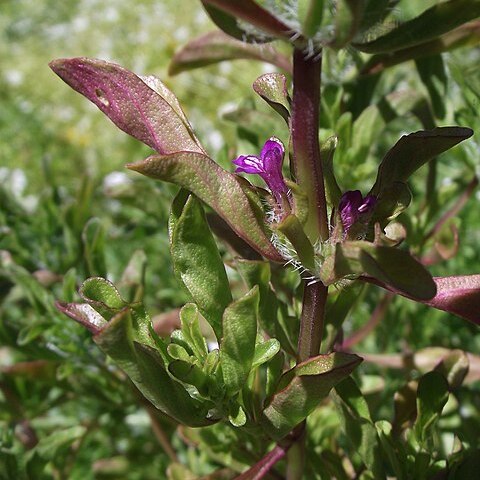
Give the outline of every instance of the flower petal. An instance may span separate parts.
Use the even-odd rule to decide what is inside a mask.
[[[256,156],[250,155],[246,156],[240,156],[231,162],[237,166],[235,172],[237,173],[260,174],[265,172],[264,166],[262,160]]]

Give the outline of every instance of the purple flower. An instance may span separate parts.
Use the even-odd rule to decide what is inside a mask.
[[[374,195],[368,195],[364,198],[359,190],[347,191],[342,196],[339,203],[339,212],[345,234],[347,234],[351,227],[355,224],[367,225],[373,212],[377,199]]]
[[[254,155],[240,156],[232,162],[237,166],[235,172],[239,173],[257,174],[263,179],[279,204],[281,203],[282,195],[287,193],[288,189],[283,178],[282,171],[282,167],[285,151],[283,143],[277,137],[271,137],[264,145],[259,157]]]

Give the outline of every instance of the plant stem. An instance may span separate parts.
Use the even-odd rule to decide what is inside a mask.
[[[342,345],[342,349],[347,350],[351,349],[355,345],[362,341],[370,333],[371,333],[384,317],[386,313],[389,306],[395,297],[395,294],[388,292],[386,292],[381,301],[377,305],[372,314],[368,322],[352,335],[348,338],[343,341]]]
[[[307,195],[309,208],[307,220],[304,227],[305,232],[312,243],[327,240],[329,235],[324,180],[320,155],[319,134],[319,118],[321,75],[321,53],[317,56],[307,58],[300,49],[295,47],[293,57],[293,86],[291,128],[293,155],[292,169],[296,180]],[[298,346],[297,363],[319,354],[323,330],[325,311],[328,289],[320,282],[309,284],[304,280],[304,292]],[[296,428],[302,430],[288,456],[287,476],[288,480],[302,480],[305,463],[305,422]]]
[[[293,86],[291,128],[293,151],[293,171],[297,181],[309,198],[309,212],[305,229],[308,236],[313,243],[320,237],[323,241],[328,238],[328,225],[322,164],[320,156],[319,133],[319,117],[321,74],[321,55],[307,59],[301,50],[295,48],[293,59],[294,63],[293,70]]]
[[[302,362],[309,358],[319,354],[324,327],[324,320],[328,289],[320,282],[312,284],[305,283],[298,346],[297,361]]]

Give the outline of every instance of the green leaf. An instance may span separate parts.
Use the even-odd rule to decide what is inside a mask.
[[[255,352],[255,346],[257,331],[257,321],[259,297],[259,291],[258,287],[253,287],[245,296],[229,305],[224,313],[223,320],[223,335],[220,345],[220,362],[227,394],[231,396],[240,391],[243,387],[248,377],[251,370]]]
[[[331,301],[332,297],[330,294],[329,297],[330,302],[327,305],[325,316],[326,322],[326,337],[322,343],[321,353],[326,353],[332,350],[342,325],[350,311],[360,299],[364,285],[358,282],[356,282],[346,286],[340,291],[334,301]]]
[[[389,52],[410,47],[432,40],[441,35],[463,24],[480,16],[480,3],[476,0],[452,0],[435,5],[417,17],[402,24],[388,33],[372,41],[360,44],[358,43],[352,45],[362,52],[371,53],[380,53]]]
[[[84,281],[80,289],[80,295],[90,303],[96,304],[98,303],[109,309],[121,309],[127,305],[125,301],[121,298],[120,294],[114,285],[106,279],[98,277],[93,277]]]
[[[335,23],[335,39],[330,45],[332,48],[339,49],[348,44],[353,38],[357,32],[361,24],[365,7],[365,2],[362,0],[337,0],[336,4]]]
[[[444,152],[473,135],[473,131],[469,128],[457,127],[439,127],[432,130],[425,130],[416,132],[402,137],[389,151],[383,159],[379,167],[376,181],[370,193],[374,195],[378,195],[388,189],[396,182],[404,182],[419,168],[431,159]]]
[[[362,393],[356,384],[353,378],[349,377],[336,385],[335,390],[340,400],[339,404],[342,414],[345,432],[348,439],[354,451],[358,452],[364,463],[373,474],[375,479],[385,478],[381,458],[379,441],[375,427],[372,422],[368,405]]]
[[[382,227],[383,227],[389,222],[399,216],[402,212],[406,210],[410,204],[412,199],[412,194],[407,184],[403,182],[393,182],[388,189],[384,189],[377,197],[377,203],[371,219],[371,223],[380,222]]]
[[[189,190],[211,207],[224,219],[233,230],[253,248],[270,260],[282,262],[283,259],[272,244],[264,222],[264,213],[258,197],[251,191],[246,181],[235,175],[228,173],[206,156],[198,153],[190,152],[179,152],[175,154],[164,156],[152,156],[140,162],[126,166],[131,169],[150,177],[174,183]]]
[[[271,360],[280,350],[280,343],[275,339],[269,339],[269,340],[259,343],[255,346],[255,350],[253,359],[252,364],[252,369],[256,368],[261,365]]]
[[[375,425],[380,442],[385,456],[388,460],[395,475],[398,480],[407,480],[408,478],[406,470],[407,465],[406,456],[406,452],[398,438],[392,435],[392,427],[390,423],[384,420],[375,423]]]
[[[276,111],[281,115],[288,124],[290,116],[290,98],[288,93],[286,76],[278,73],[267,73],[259,77],[254,81],[253,86],[254,91]]]
[[[334,172],[333,163],[335,150],[339,141],[336,136],[332,136],[321,144],[321,152],[320,157],[322,161],[323,170],[325,185],[325,193],[327,201],[330,205],[338,205],[342,194],[341,190],[337,182]]]
[[[416,66],[421,79],[428,91],[435,116],[440,119],[445,117],[446,112],[445,105],[445,96],[447,92],[447,77],[442,56],[439,54],[421,58],[415,61]]]
[[[417,392],[417,417],[414,428],[416,435],[420,442],[424,442],[431,434],[432,427],[438,419],[448,399],[448,383],[444,376],[439,372],[433,371],[424,375],[419,382]]]
[[[325,4],[324,0],[298,0],[298,16],[302,25],[302,31],[306,37],[311,38],[318,32],[321,26],[323,18]]]
[[[320,355],[303,362],[284,374],[280,381],[276,391],[268,403],[262,414],[262,424],[266,432],[274,439],[281,439],[310,414],[328,394],[334,386],[349,375],[363,359],[356,355],[339,352],[326,355]]]
[[[137,333],[145,328],[148,332],[148,322],[144,320],[142,329],[134,329],[131,315],[129,309],[124,309],[110,320],[108,324],[92,338],[102,350],[113,359],[118,366],[126,373],[144,396],[157,408],[181,423],[191,426],[202,426],[209,425],[215,420],[207,418],[208,404],[201,403],[191,397],[182,385],[170,377],[160,353],[144,342],[142,334]],[[150,344],[155,345],[154,339],[151,338]]]
[[[259,321],[262,328],[272,337],[277,337],[277,319],[278,301],[275,294],[270,287],[271,273],[270,263],[265,261],[248,260],[237,258],[236,263],[239,272],[249,289],[253,288],[256,285],[258,285],[260,298],[259,301]]]
[[[407,252],[397,248],[382,246],[363,241],[353,241],[335,244],[335,251],[325,262],[320,271],[320,277],[325,284],[329,285],[344,277],[351,275],[368,275],[396,289],[413,298],[421,300],[430,300],[436,295],[436,286],[429,272]]]
[[[407,48],[398,50],[392,53],[375,55],[365,64],[361,71],[362,74],[367,75],[376,74],[389,67],[411,60],[438,54],[459,48],[468,46],[472,47],[477,46],[480,42],[480,31],[478,27],[478,21],[474,21],[463,25],[431,41]]]
[[[87,432],[86,427],[78,425],[61,430],[57,429],[49,435],[40,439],[39,443],[27,455],[25,468],[27,473],[28,479],[39,478],[46,478],[41,476],[47,463],[61,456],[65,455],[74,442],[82,438]]]
[[[204,360],[208,353],[207,344],[201,332],[199,322],[199,315],[197,306],[194,304],[187,304],[180,310],[181,327],[184,339],[188,344],[198,360]]]
[[[391,6],[389,4],[391,0],[364,0],[365,5],[364,9],[364,13],[359,27],[359,32],[365,32],[366,30],[382,21],[385,16],[388,15]]]
[[[303,266],[312,272],[315,271],[315,264],[314,249],[301,224],[297,217],[293,214],[289,214],[279,223],[275,225],[275,229],[282,233],[289,240],[296,252]]]
[[[107,272],[105,262],[105,229],[102,221],[98,218],[91,218],[86,224],[82,233],[82,239],[84,251],[84,258],[86,262],[88,276],[106,276]]]
[[[176,221],[170,235],[170,245],[174,270],[188,291],[204,317],[209,322],[218,338],[221,338],[222,330],[222,316],[225,309],[232,299],[225,269],[219,252],[212,234],[208,226],[201,203],[195,196],[191,195],[186,202],[180,216]]]
[[[204,396],[208,396],[208,391],[207,387],[209,379],[204,372],[197,364],[188,362],[183,360],[175,360],[169,363],[168,368],[169,372],[180,381],[187,384],[195,386],[199,393]]]
[[[204,153],[173,94],[157,79],[150,77],[142,78],[116,64],[95,59],[80,58],[54,60],[50,64],[50,68],[75,90],[89,99],[121,129],[149,146],[161,154],[166,154],[182,151]],[[162,95],[159,87],[160,83],[162,90],[168,91],[167,95]]]
[[[435,366],[435,370],[441,373],[446,379],[449,385],[449,390],[456,390],[461,386],[468,373],[470,365],[469,359],[467,355],[464,351],[456,349],[451,351]]]
[[[229,420],[232,425],[236,427],[240,427],[246,424],[247,418],[246,414],[242,407],[238,404],[235,404],[233,409],[230,412],[229,416]]]
[[[171,61],[169,67],[169,75],[176,75],[182,72],[218,63],[227,60],[244,59],[255,60],[272,64],[286,71],[291,71],[291,65],[288,59],[271,45],[254,45],[243,42],[234,39],[220,31],[214,31],[203,35],[191,41],[179,51],[175,55]]]

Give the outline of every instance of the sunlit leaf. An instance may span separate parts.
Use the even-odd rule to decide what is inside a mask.
[[[161,154],[167,154],[184,150],[193,152],[204,153],[183,113],[179,115],[179,105],[172,93],[165,86],[161,87],[168,91],[167,95],[162,95],[158,86],[162,82],[158,80],[152,81],[150,76],[144,79],[116,64],[100,60],[80,57],[78,58],[53,60],[50,64],[51,69],[74,89],[89,99],[122,130],[148,145]]]

